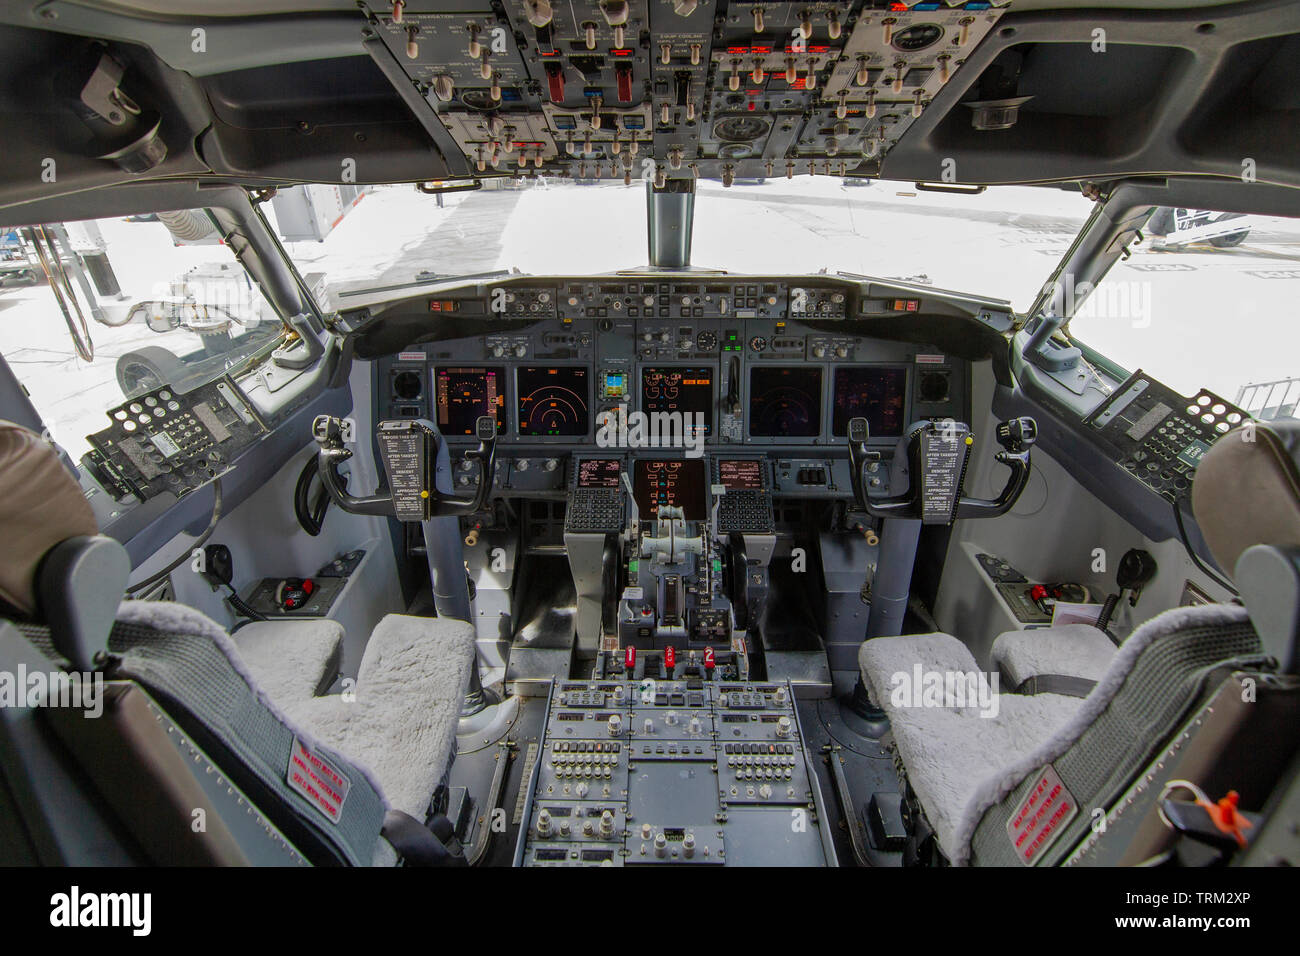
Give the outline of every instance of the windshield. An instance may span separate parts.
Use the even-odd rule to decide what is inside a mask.
[[[801,176],[794,179],[741,180],[729,188],[708,180],[698,182],[691,264],[737,273],[798,274],[839,271],[912,281],[1011,301],[1014,308],[1026,309],[1089,215],[1092,205],[1076,191],[1034,187],[994,187],[976,195],[919,191],[913,184]],[[513,269],[532,274],[595,274],[645,266],[647,259],[645,183],[488,180],[482,190],[430,196],[409,185],[366,187],[308,186],[281,191],[268,206],[292,258],[305,276],[316,272],[333,294],[407,284],[424,279]]]
[[[284,325],[227,247],[205,209],[17,228],[0,227],[0,350],[48,427],[49,437],[76,459],[90,449],[86,437],[110,425],[105,410],[165,383],[184,393],[229,371],[280,339]]]
[[[1204,387],[1260,418],[1294,417],[1300,394],[1300,360],[1297,356],[1294,322],[1300,281],[1300,220],[1161,206],[1149,218],[1142,242],[1129,245],[1131,256],[1116,263],[1096,289],[1080,302],[1068,328],[1071,336],[1131,373],[1141,368],[1188,397]]]

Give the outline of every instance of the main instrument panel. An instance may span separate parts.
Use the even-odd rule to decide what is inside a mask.
[[[418,342],[379,361],[377,418],[427,418],[435,422],[456,453],[472,443],[476,416],[494,414],[499,427],[497,485],[519,493],[562,492],[571,485],[571,452],[692,460],[758,445],[775,456],[767,489],[779,494],[848,495],[849,485],[841,457],[849,418],[866,417],[874,446],[887,454],[912,420],[935,418],[965,419],[968,413],[969,363],[934,346],[855,334],[856,320],[905,318],[919,310],[920,299],[862,296],[856,282],[748,277],[671,278],[657,277],[523,280],[453,289],[401,304],[409,323],[426,311],[441,320],[421,327],[436,329],[454,319],[457,338]],[[717,478],[704,472],[686,475],[704,494]],[[642,518],[650,518],[659,499],[639,493]],[[456,472],[467,485],[472,476]]]

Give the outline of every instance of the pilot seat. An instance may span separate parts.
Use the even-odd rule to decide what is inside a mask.
[[[1096,675],[1096,686],[1083,699],[1063,693],[996,694],[996,707],[948,691],[928,700],[908,692],[907,682],[927,673],[985,678],[966,644],[945,633],[871,638],[862,645],[858,659],[867,692],[889,718],[910,818],[909,853],[913,862],[976,864],[1143,863],[1168,851],[1174,834],[1162,821],[1163,785],[1175,774],[1211,792],[1240,791],[1242,806],[1260,807],[1300,742],[1296,718],[1300,710],[1297,649],[1300,585],[1300,424],[1281,422],[1240,427],[1215,445],[1199,466],[1192,505],[1203,535],[1220,566],[1230,570],[1244,602],[1174,608],[1140,625],[1116,651],[1100,630],[1084,636],[1103,654],[1078,654],[1067,627],[1026,633],[1046,653],[1039,673]],[[1252,736],[1266,726],[1275,745],[1266,753],[1252,746]],[[1000,639],[1003,668],[1012,644],[1004,634]],[[1107,842],[1106,833],[1125,835]]]
[[[126,832],[127,863],[314,863],[362,865],[463,862],[446,818],[431,812],[431,802],[453,759],[456,729],[475,657],[474,628],[464,621],[390,614],[378,622],[366,646],[354,686],[346,683],[343,693],[320,696],[335,674],[342,629],[332,621],[259,622],[231,635],[192,608],[170,602],[121,600],[132,567],[123,545],[99,534],[90,507],[53,447],[17,424],[0,423],[0,523],[10,532],[0,567],[0,668],[65,673],[103,680],[105,720],[87,720],[65,707],[5,708],[0,744],[26,768],[47,767],[21,787],[10,781],[25,832],[52,834],[31,850],[41,862],[103,862],[119,859],[111,849],[67,837],[90,822],[70,812],[78,803],[112,811],[111,832]],[[88,781],[94,796],[73,797],[65,790]],[[205,810],[206,830],[189,825],[197,807]]]

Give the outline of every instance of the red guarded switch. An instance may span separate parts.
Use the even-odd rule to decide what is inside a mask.
[[[632,90],[633,72],[631,64],[621,63],[616,66],[617,99],[622,104],[632,103]]]
[[[633,646],[629,646],[625,649],[624,660],[624,667],[627,672],[632,672],[635,670],[636,658],[636,648]]]
[[[563,67],[561,63],[552,62],[545,65],[547,75],[550,99],[557,104],[562,104],[565,98],[565,81]]]
[[[707,671],[714,669],[716,664],[715,659],[715,652],[712,646],[709,646],[705,648],[703,656],[703,665]]]
[[[676,659],[675,650],[673,646],[666,646],[664,653],[664,660],[665,666],[670,676],[675,666]]]

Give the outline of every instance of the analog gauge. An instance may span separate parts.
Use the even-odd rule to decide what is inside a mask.
[[[767,346],[767,342],[765,338],[761,336],[754,336],[749,343],[750,349],[755,352],[763,352]]]
[[[700,351],[713,351],[717,346],[717,340],[716,333],[711,330],[701,330],[698,334],[696,340],[697,349]]]

